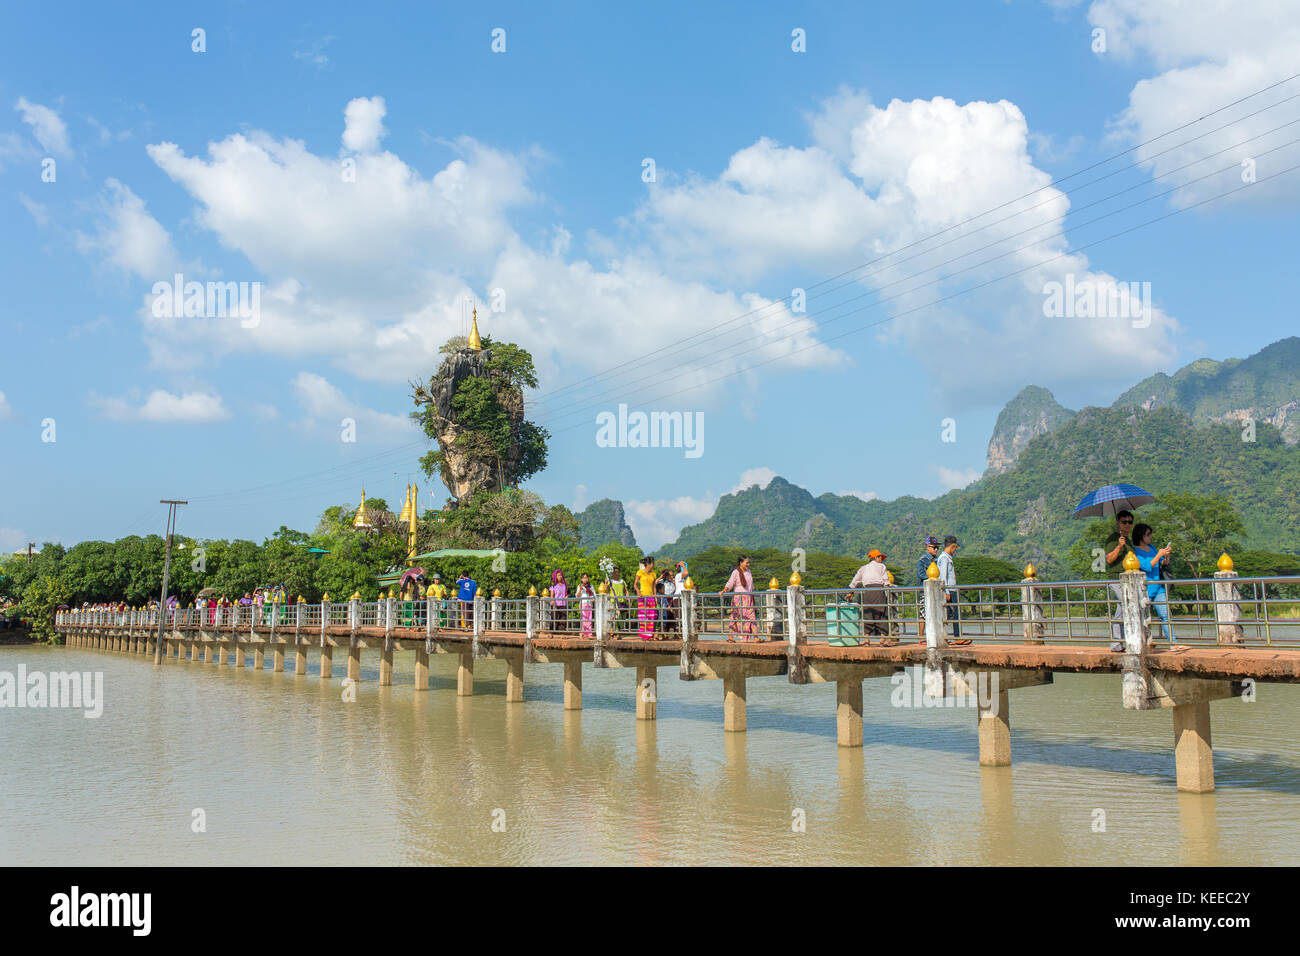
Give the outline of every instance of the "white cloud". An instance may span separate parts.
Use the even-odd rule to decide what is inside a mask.
[[[1101,59],[1112,57],[1128,66],[1145,54],[1162,73],[1139,81],[1130,92],[1129,106],[1117,120],[1117,134],[1131,143],[1141,143],[1296,73],[1295,50],[1300,47],[1300,6],[1292,0],[1261,0],[1247,4],[1221,0],[1187,3],[1180,0],[1097,0],[1088,8],[1088,22],[1106,31],[1107,51]],[[1295,80],[1215,115],[1187,129],[1142,147],[1136,155],[1157,175],[1170,174],[1164,182],[1186,185],[1170,198],[1175,205],[1188,205],[1243,185],[1239,164],[1257,156],[1256,176],[1259,181],[1296,163],[1295,148],[1263,155],[1265,151],[1296,138],[1294,126],[1237,146],[1294,118],[1294,103],[1250,117],[1246,115],[1282,100],[1298,91]],[[1231,200],[1268,204],[1284,201],[1293,205],[1300,196],[1293,173],[1238,192]],[[1183,171],[1180,167],[1221,150],[1227,151]],[[1193,184],[1192,180],[1228,166],[1223,173]],[[1206,136],[1197,136],[1221,125],[1227,128]]]
[[[173,424],[196,424],[216,422],[231,417],[218,394],[206,392],[186,392],[179,395],[155,388],[141,405],[136,405],[126,398],[91,396],[91,403],[99,408],[101,414],[109,420],[126,422],[139,421]]]
[[[107,192],[100,197],[99,206],[101,219],[94,236],[77,233],[78,248],[86,255],[95,254],[119,269],[150,281],[170,280],[175,271],[183,268],[181,257],[173,245],[169,234],[148,211],[144,202],[129,187],[110,177],[106,182]]]
[[[44,204],[34,201],[24,194],[20,192],[18,195],[19,200],[29,213],[38,226],[42,228],[46,227],[49,223],[49,216],[47,207]]]
[[[872,491],[861,491],[852,490],[848,491],[841,491],[836,494],[843,496],[851,496],[856,497],[865,502],[868,502],[879,499],[877,493]]]
[[[639,546],[648,551],[659,547],[668,541],[676,539],[684,526],[701,522],[711,516],[716,508],[718,498],[709,494],[704,498],[684,496],[663,500],[633,500],[625,503],[625,520],[632,529]]]
[[[47,154],[59,157],[67,157],[70,152],[66,125],[56,111],[45,106],[31,102],[20,96],[14,108],[22,114],[22,120],[32,127],[33,134]]]
[[[350,101],[345,108],[346,123],[342,141],[345,148],[354,152],[369,153],[378,149],[380,140],[386,135],[387,131],[382,122],[387,110],[383,96],[376,96],[371,98],[357,98]]]
[[[18,417],[9,403],[3,391],[0,391],[0,421],[17,421]]]
[[[343,418],[351,418],[356,424],[356,440],[363,443],[375,440],[391,440],[395,438],[416,438],[420,433],[412,421],[404,415],[395,415],[370,409],[348,399],[342,391],[318,374],[302,371],[291,382],[297,400],[305,412],[309,426],[341,432]]]
[[[737,484],[728,494],[734,494],[754,486],[764,489],[769,485],[773,478],[777,477],[777,473],[771,468],[763,466],[748,469],[742,473]]]
[[[585,509],[588,502],[587,500],[588,490],[587,486],[583,484],[576,484],[574,492],[572,510],[576,513]]]
[[[0,133],[0,169],[4,168],[11,163],[35,163],[41,159],[41,153],[32,146],[20,134],[9,132]]]
[[[809,119],[814,145],[788,148],[765,138],[737,152],[717,180],[665,178],[637,212],[636,220],[652,238],[661,262],[716,279],[731,274],[766,274],[796,266],[824,276],[870,263],[855,275],[875,296],[860,289],[809,294],[808,313],[822,339],[874,323],[877,343],[903,345],[928,369],[946,397],[994,402],[1005,368],[1033,366],[1044,380],[1096,389],[1099,396],[1176,360],[1178,324],[1157,308],[1144,329],[1125,321],[1043,319],[1044,287],[1069,275],[1103,285],[1140,280],[1141,276],[1115,276],[1091,266],[1060,234],[1070,201],[1031,160],[1028,125],[1018,106],[1007,101],[959,104],[945,97],[875,106],[864,93],[842,89]],[[1027,194],[1033,195],[967,227],[965,221]],[[958,292],[966,294],[952,304],[935,301]]]
[[[536,246],[521,240],[506,217],[514,207],[535,202],[526,174],[540,152],[505,153],[463,137],[450,145],[461,155],[428,179],[390,152],[370,152],[356,156],[356,182],[343,182],[338,158],[313,155],[302,143],[255,131],[209,144],[206,158],[187,156],[169,142],[147,148],[155,163],[199,202],[196,219],[227,247],[240,251],[271,286],[292,293],[263,297],[260,326],[246,330],[233,323],[181,323],[157,320],[142,310],[154,361],[164,367],[183,367],[197,348],[215,356],[252,349],[280,356],[322,355],[354,377],[395,383],[426,374],[441,361],[439,346],[460,330],[465,299],[489,300],[480,309],[480,329],[530,348],[544,381],[609,365],[611,328],[654,327],[665,340],[679,339],[753,309],[763,312],[743,323],[746,346],[757,351],[751,358],[699,354],[689,363],[667,357],[662,368],[644,369],[599,396],[602,405],[702,386],[756,358],[780,361],[789,368],[842,364],[845,355],[817,344],[815,324],[772,300],[665,273],[652,256],[633,249],[602,265],[569,255],[570,236],[559,224]],[[378,99],[350,103],[349,138],[355,147],[373,145]],[[533,404],[547,426],[589,419],[590,411],[573,400],[549,403]],[[488,305],[496,288],[504,292],[504,312],[491,312]]]
[[[941,483],[945,491],[964,488],[981,477],[983,473],[980,469],[973,468],[963,469],[954,469],[938,465],[936,469]]]

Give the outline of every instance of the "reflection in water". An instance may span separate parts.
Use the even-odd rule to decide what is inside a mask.
[[[1300,688],[1269,685],[1256,703],[1219,702],[1213,711],[1219,790],[1208,796],[1176,793],[1169,712],[1123,712],[1116,677],[1059,675],[1053,686],[1013,692],[1012,768],[981,768],[971,711],[890,707],[888,682],[865,681],[863,749],[836,746],[834,685],[791,686],[780,677],[749,681],[748,733],[724,733],[721,682],[659,680],[656,722],[635,720],[634,670],[584,669],[584,711],[563,711],[561,666],[528,665],[524,703],[504,704],[505,663],[477,660],[475,696],[456,696],[456,656],[432,656],[429,691],[414,691],[413,653],[398,654],[394,686],[378,687],[377,654],[370,650],[354,702],[344,701],[341,659],[331,682],[307,676],[172,661],[158,671],[137,659],[87,650],[0,648],[0,669],[103,671],[106,709],[97,721],[68,710],[0,710],[0,814],[24,819],[25,828],[0,828],[0,859],[19,864],[264,863],[557,864],[1116,864],[1132,858],[1175,865],[1288,863],[1300,852],[1300,745],[1289,732]],[[207,813],[208,833],[191,833],[191,813],[201,806]],[[105,817],[108,804],[141,810]]]

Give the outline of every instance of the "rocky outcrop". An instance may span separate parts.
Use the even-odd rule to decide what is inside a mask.
[[[1047,389],[1032,385],[1025,388],[1007,404],[999,415],[988,447],[987,458],[987,474],[998,474],[1006,471],[1014,462],[1024,448],[1032,439],[1055,430],[1071,418],[1074,412],[1061,406]]]
[[[432,417],[440,453],[440,471],[442,480],[458,502],[480,491],[497,492],[509,486],[505,476],[513,474],[520,460],[519,427],[524,421],[523,393],[494,382],[490,369],[492,351],[461,348],[450,353],[427,386],[412,384],[416,403],[425,405]],[[487,439],[465,430],[452,401],[468,379],[481,379],[492,383],[498,400],[505,409],[510,421],[512,438],[506,455],[500,457]]]

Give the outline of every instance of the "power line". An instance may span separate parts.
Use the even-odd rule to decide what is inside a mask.
[[[967,225],[1008,206],[1065,182],[1151,144],[1300,77],[1298,72],[1180,125],[1093,163],[1036,189],[1009,200],[944,229],[916,240],[875,259],[846,270],[808,286],[806,291],[825,285],[893,255]],[[716,329],[759,313],[778,304],[783,304],[791,297],[787,296],[774,303],[760,307],[662,347],[621,363],[588,377],[534,397],[534,403],[544,403],[547,399],[594,380],[602,378],[630,365],[639,363],[650,357],[672,349],[683,343],[707,334]],[[1289,97],[1263,109],[1268,109],[1294,98]],[[1253,113],[1232,122],[1238,122],[1257,114]],[[1140,165],[1146,161],[1140,160],[1130,167]]]
[[[1007,256],[1059,238],[1064,238],[1069,230],[1078,230],[1168,195],[1181,189],[1237,168],[1234,163],[1112,211],[1067,228],[1062,228],[1044,237],[971,264],[955,271],[941,273],[931,280],[904,290],[894,295],[882,297],[873,305],[880,305],[897,300],[926,287],[950,280],[954,277]],[[819,330],[863,310],[862,308],[854,309],[837,316],[828,316],[829,312],[864,298],[879,295],[882,291],[959,262],[971,255],[989,249],[1055,221],[1055,217],[1013,233],[914,273],[883,284],[876,289],[871,289],[833,304],[827,311],[814,316],[819,319]],[[768,348],[775,344],[796,338],[803,334],[802,330],[790,334],[766,340],[749,348],[727,354],[727,358],[734,359]],[[605,403],[593,399],[579,404],[567,411],[555,415],[549,420],[553,423],[586,412]],[[1143,182],[1134,187],[1130,187],[1081,208],[1098,205],[1125,193],[1150,184]],[[1262,152],[1257,155],[1261,157],[1300,142],[1300,138]],[[668,382],[699,370],[694,367],[689,367],[667,377]],[[650,375],[620,384],[625,389],[651,378],[661,378],[657,375]],[[820,340],[794,353],[786,353],[775,358],[787,358],[791,355],[824,344],[827,340]],[[709,357],[715,364],[721,356],[715,352]],[[1279,128],[1294,124],[1298,119]],[[1239,145],[1234,144],[1221,152]],[[1170,175],[1175,170],[1162,175]]]
[[[866,330],[971,293],[987,286],[1041,267],[1045,264],[1077,253],[1207,204],[1227,197],[1243,190],[1300,169],[1300,163],[1270,175],[1261,177],[1253,184],[1248,183],[1157,217],[1025,267],[985,281],[904,311],[851,329],[825,340],[784,355],[774,357],[719,376],[712,380],[654,396],[648,401],[655,401],[698,389],[789,357],[793,354]],[[588,422],[579,422],[556,431],[561,432],[589,426]],[[860,312],[872,307],[865,306],[855,311]]]

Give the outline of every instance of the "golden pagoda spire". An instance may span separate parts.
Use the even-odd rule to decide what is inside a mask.
[[[361,503],[353,522],[354,528],[361,529],[370,527],[365,501],[365,493],[363,486],[361,497]]]
[[[468,346],[471,350],[480,351],[484,348],[477,327],[476,317],[477,311],[475,306],[473,311],[472,326],[471,332],[468,338]]]

